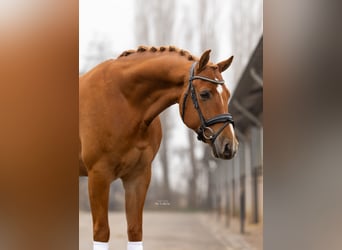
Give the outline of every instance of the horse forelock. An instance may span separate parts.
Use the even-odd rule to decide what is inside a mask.
[[[141,54],[149,52],[154,53],[158,52],[171,53],[176,53],[183,57],[187,58],[187,60],[192,61],[196,60],[196,57],[194,56],[189,52],[185,50],[178,48],[174,46],[162,46],[158,47],[150,46],[152,47],[146,46],[140,46],[135,50],[127,50],[121,53],[117,58],[126,57],[132,54]]]

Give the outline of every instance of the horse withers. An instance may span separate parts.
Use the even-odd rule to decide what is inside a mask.
[[[142,218],[144,201],[151,177],[151,164],[159,148],[162,136],[159,114],[171,105],[178,103],[181,117],[185,125],[198,134],[198,139],[210,145],[214,156],[223,159],[232,159],[237,152],[238,144],[234,131],[234,121],[228,111],[228,102],[230,94],[224,83],[221,73],[229,67],[234,57],[215,64],[209,61],[210,50],[205,51],[200,58],[196,58],[188,52],[172,46],[158,47],[160,48],[140,46],[137,50],[124,51],[118,58],[105,61],[80,77],[79,90],[80,175],[88,176],[89,197],[92,210],[94,250],[103,249],[109,249],[108,243],[110,233],[108,221],[108,204],[110,183],[120,177],[125,190],[125,200],[128,240],[127,250],[142,250]]]

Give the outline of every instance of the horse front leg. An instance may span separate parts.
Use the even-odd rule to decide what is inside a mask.
[[[128,239],[127,250],[143,250],[142,239],[142,224],[143,208],[148,187],[150,182],[151,176],[151,169],[149,166],[141,175],[126,179],[123,179],[123,183],[125,191],[125,203],[126,211],[127,227]]]
[[[93,250],[108,250],[109,246],[108,242],[110,233],[108,219],[108,205],[109,193],[110,185],[111,181],[108,176],[104,170],[106,166],[101,166],[95,165],[88,173],[88,185],[90,202],[92,214],[93,224]]]

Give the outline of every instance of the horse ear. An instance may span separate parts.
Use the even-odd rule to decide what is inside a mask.
[[[209,62],[210,54],[211,50],[209,50],[211,49],[207,50],[201,55],[198,66],[198,72],[201,72],[207,64]]]
[[[222,72],[226,70],[231,64],[233,60],[234,56],[231,56],[230,58],[217,64],[219,68],[219,71]]]

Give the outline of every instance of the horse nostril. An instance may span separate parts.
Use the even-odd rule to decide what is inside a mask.
[[[231,148],[229,143],[228,142],[225,146],[225,152],[230,151],[231,151]]]
[[[232,150],[231,149],[231,145],[228,143],[227,143],[224,148],[224,152],[225,156],[230,157]]]

